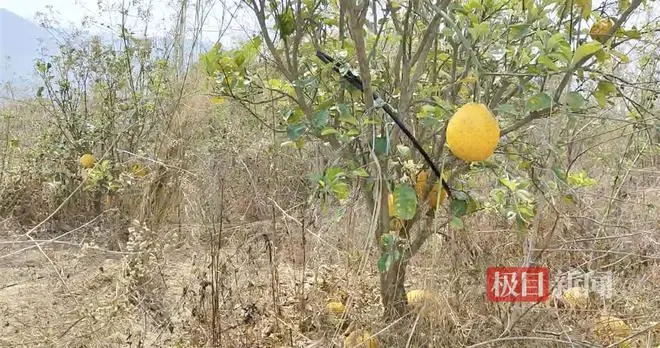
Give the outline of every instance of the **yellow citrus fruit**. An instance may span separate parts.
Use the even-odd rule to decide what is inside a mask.
[[[348,299],[349,296],[347,292],[341,289],[336,289],[328,299],[329,302],[340,302],[345,304]]]
[[[422,198],[424,194],[424,192],[429,174],[429,170],[424,170],[419,172],[416,178],[416,182],[415,186],[416,192],[418,197]]]
[[[427,302],[435,300],[433,293],[425,290],[415,289],[417,290],[411,290],[406,294],[407,300],[409,305],[414,306],[420,306]]]
[[[377,348],[379,347],[377,339],[374,337],[369,337],[372,335],[368,331],[364,330],[355,330],[350,333],[344,340],[344,347],[349,348],[358,347],[356,346],[367,348]]]
[[[445,188],[441,188],[441,183],[439,182],[432,187],[427,199],[431,209],[435,209],[438,203],[438,189],[442,190],[441,191],[439,197],[440,205],[448,195],[444,189]],[[415,188],[419,199],[424,199],[424,191],[426,187],[427,181],[430,174],[429,170],[424,170],[417,175]]]
[[[346,309],[343,303],[336,301],[331,301],[326,304],[326,309],[328,313],[338,317],[342,316]]]
[[[409,308],[413,311],[425,317],[429,314],[438,309],[437,304],[438,304],[436,296],[432,292],[425,290],[415,289],[417,290],[410,290],[406,295]]]
[[[602,315],[597,321],[594,328],[594,333],[597,337],[603,341],[610,341],[614,339],[618,339],[626,337],[630,334],[631,329],[622,319],[612,316],[606,315]]]
[[[497,120],[485,104],[479,103],[467,103],[458,109],[450,119],[446,131],[446,143],[453,154],[457,157],[465,161],[481,161],[487,159],[494,151],[498,143],[500,135],[500,128]]]
[[[609,18],[603,18],[594,24],[590,29],[589,35],[592,39],[601,43],[605,43],[611,36],[607,34],[609,33],[615,23]]]
[[[85,154],[80,157],[80,164],[85,168],[92,168],[94,165],[96,161],[95,157],[91,154]]]
[[[411,290],[406,294],[408,303],[410,304],[414,304],[422,302],[427,298],[426,294],[424,290]]]
[[[587,307],[589,302],[589,295],[587,289],[580,287],[574,287],[567,289],[563,292],[562,296],[565,302],[572,308],[579,308],[583,309]]]
[[[134,163],[131,167],[131,173],[136,177],[145,177],[148,172],[147,168],[140,163]]]
[[[444,201],[447,196],[447,192],[442,187],[439,196],[438,194],[438,189],[440,188],[441,184],[439,183],[434,185],[429,195],[429,204],[433,210],[434,209],[435,209],[438,203],[438,197],[440,205]]]

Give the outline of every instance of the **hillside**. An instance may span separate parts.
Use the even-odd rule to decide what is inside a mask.
[[[34,61],[39,55],[40,49],[54,50],[56,46],[49,32],[38,25],[27,19],[21,17],[5,9],[0,9],[0,83],[12,82],[18,86],[25,86],[35,78],[33,69]]]

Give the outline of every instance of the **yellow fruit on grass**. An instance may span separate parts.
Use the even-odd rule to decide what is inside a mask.
[[[136,177],[145,177],[148,172],[147,168],[140,163],[134,163],[131,167],[131,173]]]
[[[95,157],[91,154],[85,154],[81,156],[79,160],[81,165],[85,168],[92,168],[96,162],[96,161]]]
[[[579,308],[583,309],[587,307],[589,302],[589,294],[586,288],[580,287],[573,287],[568,289],[563,292],[562,297],[567,304],[572,308]]]
[[[369,337],[372,335],[368,331],[364,330],[355,330],[350,333],[344,340],[344,347],[349,348],[357,347],[372,348],[378,348],[378,340],[374,337]]]
[[[458,109],[451,118],[448,123],[446,131],[446,143],[453,154],[457,157],[465,161],[481,161],[486,159],[492,155],[498,143],[500,135],[500,128],[498,122],[490,111],[487,106],[481,103],[467,103]]]
[[[326,310],[328,313],[338,317],[342,316],[346,309],[343,303],[336,301],[331,301],[326,304]]]
[[[613,339],[618,339],[626,337],[631,333],[631,329],[622,319],[612,316],[606,315],[602,315],[597,321],[594,328],[594,334],[600,339],[604,341],[609,341]]]
[[[434,297],[433,293],[425,290],[415,289],[417,290],[411,290],[406,294],[408,305],[414,308],[417,308],[421,307],[425,304],[433,301]]]
[[[589,35],[592,39],[601,43],[605,43],[612,35],[608,35],[614,24],[611,18],[603,18],[594,24],[590,29]]]

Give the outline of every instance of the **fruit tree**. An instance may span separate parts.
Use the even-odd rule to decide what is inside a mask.
[[[610,99],[621,95],[620,83],[609,76],[629,59],[621,48],[644,36],[645,28],[630,24],[631,15],[645,6],[641,0],[606,2],[593,9],[590,1],[422,0],[399,1],[337,0],[243,0],[261,33],[234,50],[225,50],[218,44],[201,57],[202,66],[212,78],[213,93],[219,98],[234,100],[282,137],[285,144],[301,150],[316,142],[329,151],[325,170],[309,175],[317,198],[346,204],[350,189],[360,193],[373,215],[370,232],[380,248],[379,267],[381,295],[385,318],[395,318],[405,312],[406,296],[404,285],[407,265],[427,240],[443,226],[449,231],[466,230],[466,217],[486,209],[499,212],[523,233],[534,218],[536,197],[549,191],[538,191],[530,182],[545,174],[565,178],[571,167],[565,160],[565,148],[543,153],[526,141],[535,124],[542,121],[556,122],[558,128],[569,132],[575,128],[575,116],[605,107]],[[453,192],[445,192],[436,174],[383,108],[392,107],[432,158]],[[472,188],[477,177],[487,181],[492,190],[483,194]],[[329,54],[338,65],[326,64],[317,58],[317,51]],[[360,89],[346,79],[349,71],[359,77]],[[636,110],[636,123],[650,116]],[[549,174],[535,172],[533,168],[553,168]],[[261,116],[273,114],[272,120]],[[442,234],[449,239],[452,232]]]

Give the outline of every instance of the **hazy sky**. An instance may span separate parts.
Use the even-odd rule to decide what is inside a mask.
[[[173,19],[176,12],[173,5],[179,0],[26,0],[0,0],[0,8],[5,8],[25,18],[34,20],[36,11],[47,11],[48,7],[51,7],[60,25],[65,27],[71,25],[80,26],[81,22],[85,16],[90,16],[93,20],[84,27],[94,32],[113,30],[117,30],[120,22],[118,9],[107,11],[108,6],[119,6],[136,2],[151,4],[152,15],[147,31],[151,35],[162,35],[173,27]],[[207,4],[210,14],[205,23],[203,33],[204,39],[214,41],[218,38],[219,28],[222,21],[223,13],[230,13],[220,3],[233,4],[239,1],[203,0],[199,2]],[[255,33],[257,26],[252,16],[246,15],[243,9],[239,14],[240,20],[236,20],[231,23],[222,40],[225,44],[246,38]],[[653,9],[646,13],[638,9],[631,20],[632,24],[644,18],[646,20],[657,20],[660,4],[651,3]],[[133,5],[129,16],[133,21],[128,23],[129,27],[140,33],[143,29],[143,22],[137,18],[137,8]],[[592,4],[595,9],[603,0],[593,0]],[[100,12],[99,4],[107,10]],[[190,3],[196,3],[196,0],[191,0]],[[193,18],[192,12],[189,21]]]
[[[25,18],[30,19],[34,19],[35,11],[43,11],[48,5],[53,6],[54,10],[59,12],[63,20],[78,22],[87,14],[93,14],[95,9],[97,8],[97,0],[0,0],[0,8],[4,8]]]
[[[20,16],[34,21],[36,13],[40,11],[54,14],[60,26],[67,27],[72,25],[79,27],[86,16],[92,19],[91,23],[87,21],[85,28],[93,32],[108,31],[108,26],[115,30],[119,27],[120,19],[118,9],[108,11],[108,6],[120,7],[122,3],[130,4],[133,0],[0,0],[0,8],[4,8]],[[176,12],[172,4],[179,1],[173,0],[144,0],[139,2],[150,4],[152,16],[148,28],[149,34],[163,35],[166,30],[172,29]],[[217,40],[220,26],[223,21],[223,13],[227,13],[219,0],[204,0],[209,14],[204,26],[203,35],[206,40]],[[248,17],[242,16],[241,21],[232,21],[225,33],[225,37],[222,41],[226,43],[247,37],[254,32],[255,26]],[[128,23],[131,28],[139,32],[143,31],[143,21],[137,18],[137,8],[132,6],[128,17],[132,22]],[[191,8],[191,14],[188,19],[190,25],[194,18]],[[228,18],[224,18],[225,27],[226,25]],[[223,3],[233,3],[231,0]],[[104,10],[100,10],[99,3]],[[193,0],[191,4],[197,2]]]

